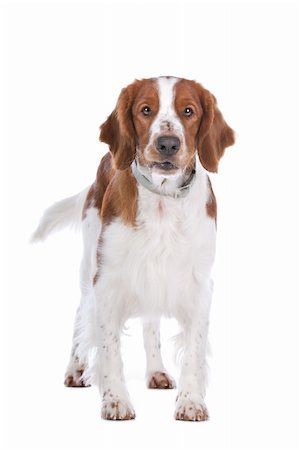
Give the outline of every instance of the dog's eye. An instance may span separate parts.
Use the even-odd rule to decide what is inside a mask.
[[[193,112],[192,108],[188,107],[186,109],[185,107],[184,114],[187,118],[188,117],[192,116],[194,112]]]
[[[148,106],[144,106],[141,111],[144,116],[149,116],[151,113],[151,108]]]

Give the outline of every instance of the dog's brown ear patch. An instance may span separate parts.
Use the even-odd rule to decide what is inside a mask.
[[[197,141],[197,148],[199,157],[202,164],[205,169],[211,172],[217,172],[219,160],[223,155],[226,147],[233,145],[235,141],[234,131],[227,124],[218,108],[216,98],[208,91],[198,84],[197,87],[199,93],[201,105],[203,109],[203,115],[199,129]]]
[[[100,140],[108,144],[113,157],[114,167],[119,170],[123,170],[128,168],[134,159],[135,155],[136,141],[136,135],[133,122],[132,115],[133,92],[132,85],[122,90],[117,103],[116,107],[104,123],[100,126]]]

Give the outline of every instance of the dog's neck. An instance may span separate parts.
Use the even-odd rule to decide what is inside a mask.
[[[188,173],[183,172],[177,177],[169,176],[165,176],[161,174],[153,174],[143,168],[141,168],[136,160],[134,160],[131,165],[132,172],[134,176],[138,183],[148,190],[158,195],[171,197],[176,198],[183,198],[187,196],[195,180],[196,171],[195,167]]]

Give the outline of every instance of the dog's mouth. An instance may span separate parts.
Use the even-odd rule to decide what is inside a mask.
[[[175,171],[179,169],[176,165],[169,161],[166,161],[162,162],[154,162],[151,167],[153,169],[157,169],[160,171],[166,172],[170,172]]]

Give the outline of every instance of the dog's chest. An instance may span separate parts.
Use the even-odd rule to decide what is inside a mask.
[[[128,227],[118,220],[110,225],[105,235],[105,260],[110,266],[110,270],[117,274],[120,296],[124,294],[127,307],[137,314],[155,314],[176,315],[177,309],[194,295],[195,286],[202,274],[210,270],[214,253],[214,225],[207,216],[198,197],[196,203],[191,195],[186,199],[176,199],[155,195],[140,188],[138,210],[135,227]]]

